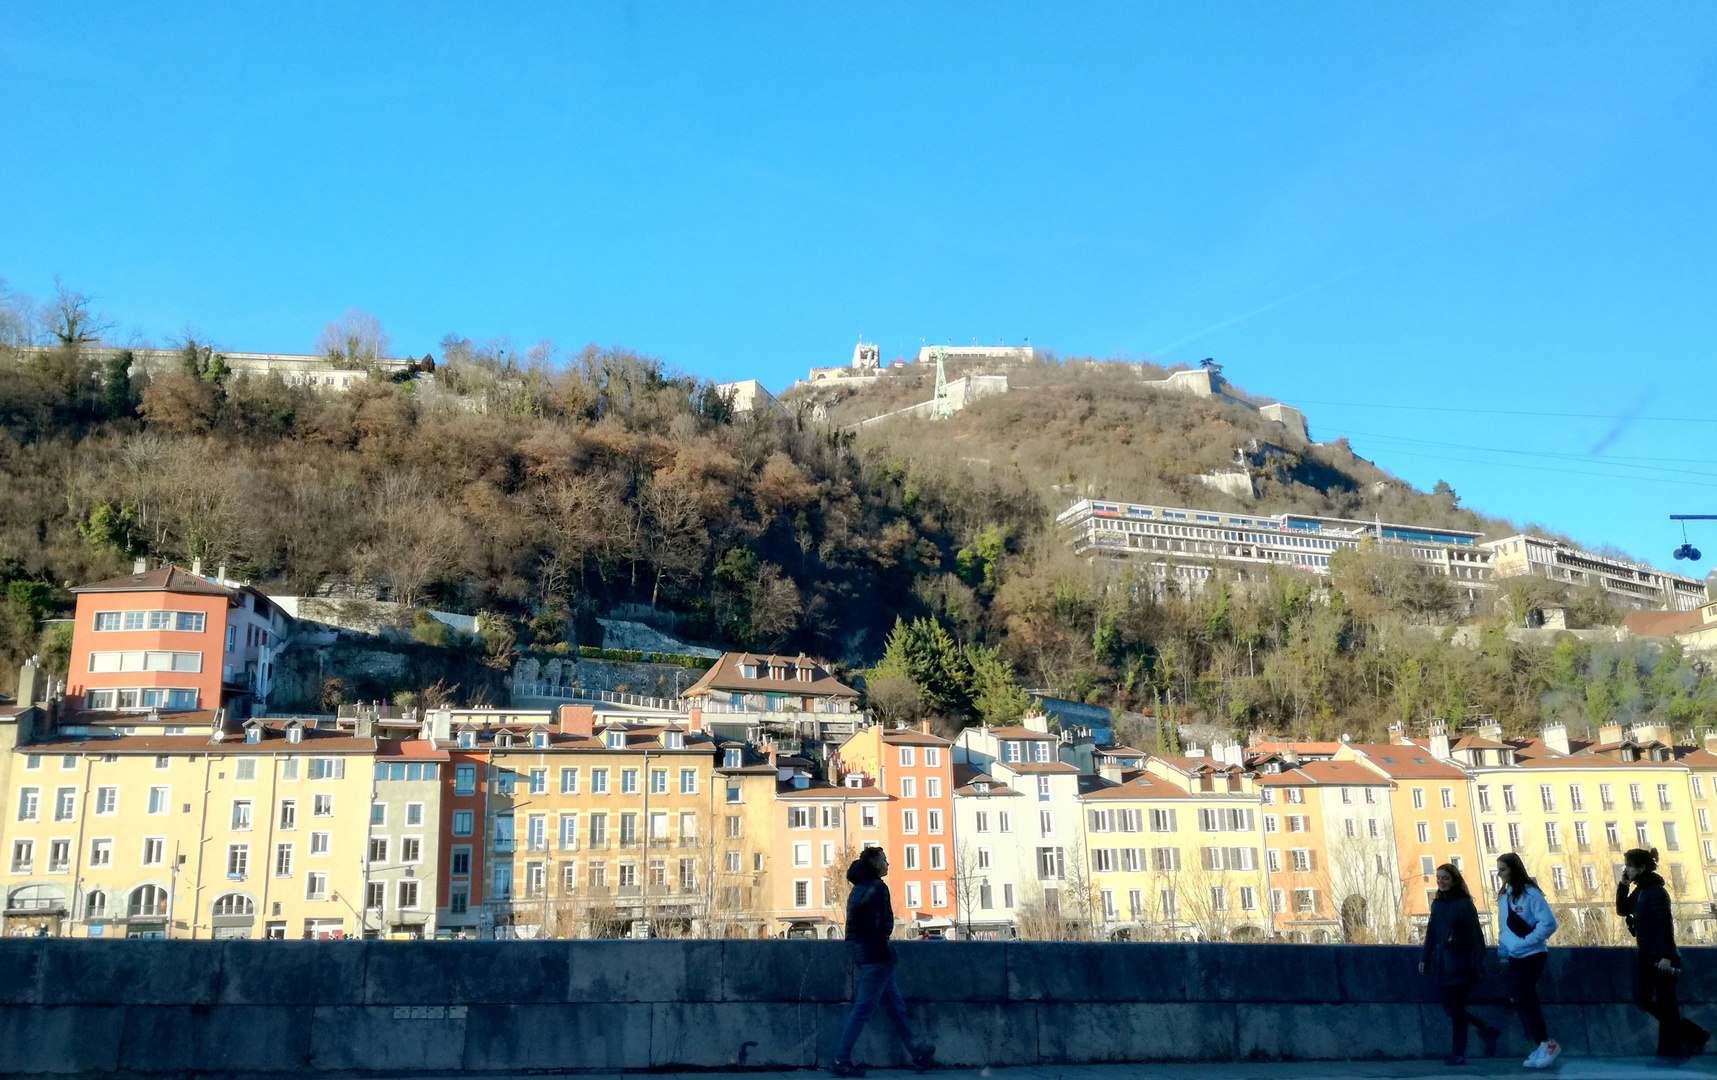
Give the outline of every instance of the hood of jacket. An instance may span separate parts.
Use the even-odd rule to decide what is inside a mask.
[[[850,884],[857,885],[867,881],[879,880],[880,875],[867,859],[860,858],[854,860],[846,871],[846,878]]]

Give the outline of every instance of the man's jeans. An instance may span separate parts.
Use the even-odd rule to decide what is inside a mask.
[[[862,964],[855,968],[853,1007],[844,1027],[835,1061],[850,1063],[853,1049],[873,1011],[881,1004],[910,1053],[916,1053],[917,1049],[909,1023],[903,998],[896,983],[896,966],[891,963]]]

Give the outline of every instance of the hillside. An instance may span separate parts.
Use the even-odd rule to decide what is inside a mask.
[[[998,482],[1017,484],[1056,511],[1080,495],[1230,510],[1288,511],[1480,530],[1497,537],[1519,531],[1510,522],[1469,512],[1447,495],[1422,493],[1352,452],[1344,439],[1318,445],[1240,405],[1155,388],[1148,383],[1169,373],[1152,365],[1083,360],[1002,365],[950,364],[949,379],[970,373],[1006,374],[1011,392],[979,400],[945,422],[929,424],[906,420],[864,427],[859,445],[877,445],[919,461],[955,461]],[[795,388],[782,395],[784,403],[824,404],[831,424],[849,425],[932,397],[935,371],[912,366],[859,388],[827,383]],[[1249,450],[1247,464],[1259,491],[1258,499],[1244,502],[1196,480],[1198,474],[1235,470],[1238,453]]]
[[[841,424],[930,396],[924,375],[912,371],[825,404],[831,418],[736,416],[710,383],[624,350],[592,348],[554,364],[449,337],[433,373],[382,373],[339,394],[237,376],[189,342],[181,368],[138,378],[65,336],[57,350],[0,355],[0,689],[33,651],[63,665],[63,641],[43,621],[70,611],[69,585],[118,573],[136,557],[220,565],[274,593],[355,592],[480,616],[481,638],[448,646],[503,671],[520,648],[598,642],[596,617],[621,606],[701,645],[817,653],[853,670],[875,665],[870,704],[891,719],[928,714],[946,725],[1018,715],[1024,686],[1228,730],[1262,726],[1309,734],[1379,734],[1388,720],[1492,713],[1517,730],[1556,715],[1580,730],[1604,716],[1667,717],[1682,726],[1717,716],[1711,679],[1679,654],[1637,645],[1515,644],[1500,633],[1502,614],[1481,612],[1480,649],[1458,648],[1424,627],[1456,616],[1447,585],[1375,551],[1338,561],[1332,591],[1287,570],[1241,591],[1219,586],[1166,598],[1072,555],[1048,522],[1079,493],[1235,509],[1241,504],[1193,479],[1248,452],[1262,511],[1293,510],[1499,531],[1513,526],[1472,516],[1449,494],[1420,493],[1339,445],[1309,445],[1244,407],[1148,389],[1126,365],[1051,361],[1009,371],[1017,391],[980,401],[951,420],[844,429]]]

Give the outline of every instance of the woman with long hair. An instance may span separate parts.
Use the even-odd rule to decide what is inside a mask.
[[[1451,1066],[1464,1065],[1469,1026],[1477,1029],[1484,1042],[1486,1057],[1493,1054],[1501,1031],[1472,1015],[1466,1008],[1471,986],[1483,977],[1484,938],[1476,907],[1459,868],[1450,863],[1436,869],[1437,892],[1433,900],[1419,967],[1421,974],[1431,974],[1436,980],[1444,1009],[1452,1023],[1452,1048],[1444,1063]]]
[[[1675,942],[1671,900],[1662,877],[1657,874],[1658,850],[1636,848],[1625,853],[1623,878],[1617,887],[1616,906],[1637,943],[1636,978],[1636,1002],[1659,1021],[1659,1035],[1656,1053],[1659,1059],[1678,1062],[1703,1051],[1710,1034],[1698,1025],[1680,1016],[1677,987],[1681,958]]]
[[[1560,1051],[1559,1043],[1549,1037],[1536,989],[1548,960],[1547,940],[1557,928],[1556,920],[1542,891],[1528,873],[1518,854],[1509,851],[1498,858],[1496,872],[1503,886],[1496,901],[1500,921],[1498,950],[1504,966],[1504,981],[1507,992],[1528,1035],[1538,1045],[1523,1063],[1527,1068],[1546,1068],[1554,1062]]]

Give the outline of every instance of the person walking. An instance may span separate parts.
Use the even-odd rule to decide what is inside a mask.
[[[889,869],[886,853],[880,847],[867,848],[848,868],[846,877],[853,888],[848,898],[845,937],[854,968],[854,1004],[842,1032],[831,1072],[838,1077],[864,1077],[865,1071],[852,1063],[852,1052],[870,1016],[880,1003],[910,1054],[914,1071],[925,1072],[934,1058],[934,1046],[914,1040],[904,1002],[896,981],[897,957],[890,940],[895,922],[890,893],[884,881]]]
[[[1661,876],[1657,874],[1658,850],[1636,848],[1625,853],[1623,878],[1617,885],[1616,909],[1637,941],[1636,1003],[1659,1021],[1659,1033],[1656,1054],[1660,1060],[1679,1062],[1702,1051],[1711,1035],[1705,1029],[1681,1016],[1677,997],[1681,958],[1675,943],[1671,899]]]
[[[1504,981],[1507,992],[1528,1035],[1538,1046],[1522,1063],[1529,1068],[1545,1068],[1552,1064],[1560,1053],[1559,1043],[1549,1037],[1537,993],[1537,986],[1548,960],[1547,940],[1558,926],[1542,891],[1528,874],[1518,854],[1510,852],[1499,857],[1496,869],[1503,886],[1497,898],[1497,909],[1501,918],[1498,948],[1504,967]]]
[[[1493,1055],[1501,1031],[1469,1013],[1466,1005],[1472,985],[1483,977],[1484,935],[1469,889],[1458,867],[1447,863],[1436,870],[1437,891],[1433,900],[1419,967],[1420,973],[1435,977],[1443,1006],[1452,1024],[1452,1048],[1444,1063],[1451,1066],[1465,1065],[1469,1026],[1478,1030],[1485,1047],[1485,1056]]]

